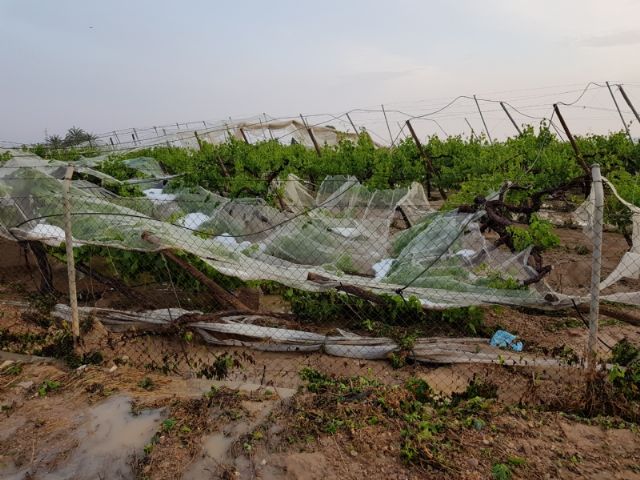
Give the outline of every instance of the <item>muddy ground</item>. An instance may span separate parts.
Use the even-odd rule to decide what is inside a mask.
[[[497,405],[485,407],[481,423],[453,429],[437,440],[447,447],[443,466],[409,462],[402,453],[403,433],[393,420],[367,423],[326,431],[314,430],[315,420],[325,415],[345,415],[335,408],[341,402],[330,394],[310,393],[303,387],[297,390],[190,379],[155,374],[125,366],[115,369],[93,366],[71,371],[51,363],[17,363],[21,369],[2,370],[0,392],[3,414],[0,431],[0,477],[9,479],[128,478],[170,479],[239,478],[289,479],[360,478],[490,478],[497,464],[505,465],[514,478],[640,478],[640,437],[637,426],[607,417],[588,420],[560,413]],[[373,408],[365,396],[345,403],[351,410]],[[300,424],[308,428],[307,435],[300,431]]]
[[[318,354],[280,354],[189,344],[188,357],[184,353],[184,344],[163,336],[122,337],[107,331],[98,323],[86,326],[84,353],[100,351],[102,357],[95,364],[76,368],[78,362],[41,360],[33,357],[3,356],[0,371],[0,478],[79,478],[263,478],[267,479],[362,478],[640,478],[640,445],[638,427],[615,416],[586,418],[571,402],[583,393],[580,370],[574,367],[557,370],[536,370],[488,365],[403,365],[399,368],[386,361],[349,360]],[[25,353],[38,353],[39,344],[52,343],[61,330],[41,317],[45,307],[34,294],[39,278],[32,259],[28,270],[15,244],[3,242],[0,264],[0,330],[17,334]],[[576,312],[547,313],[498,307],[484,308],[484,322],[488,330],[506,328],[524,341],[526,351],[554,356],[582,356],[588,332]],[[591,264],[587,241],[579,230],[558,229],[563,245],[544,254],[545,262],[556,267],[546,281],[561,293],[585,293]],[[403,386],[413,379],[425,380],[442,399],[461,394],[477,379],[495,385],[497,399],[484,403],[479,411],[467,406],[441,409],[436,402],[420,404],[420,412],[401,413],[409,403]],[[341,377],[374,379],[401,392],[371,385],[355,391],[347,380],[348,396],[331,389],[311,393],[299,373],[305,367]],[[610,355],[610,348],[623,338],[640,345],[640,327],[601,317],[599,355],[605,361]],[[98,292],[80,298],[81,305],[126,307],[131,301],[84,276],[79,281],[80,292]],[[627,247],[622,236],[606,233],[603,255],[603,275],[613,270]],[[198,360],[205,364],[226,354],[229,359],[220,375],[224,380],[195,379]],[[147,286],[144,297],[158,308],[176,301],[166,286]],[[407,459],[407,431],[431,421],[440,427],[420,431],[417,454]],[[612,291],[640,291],[638,280],[622,280]],[[64,265],[53,264],[56,287],[64,293]],[[396,402],[404,407],[397,411],[381,406]],[[157,367],[169,365],[176,367],[162,372]]]

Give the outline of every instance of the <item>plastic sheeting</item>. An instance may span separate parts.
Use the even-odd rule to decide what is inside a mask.
[[[337,329],[336,333],[327,335],[301,330],[260,326],[258,322],[270,317],[261,315],[229,315],[216,322],[204,321],[189,322],[189,327],[194,329],[207,344],[223,347],[241,347],[270,352],[296,352],[300,353],[321,352],[334,356],[369,360],[384,359],[402,348],[390,338],[360,336],[345,330]],[[416,361],[430,363],[470,363],[515,365],[532,368],[541,367],[572,367],[561,360],[522,353],[506,351],[491,345],[488,339],[478,338],[462,338],[430,337],[416,339],[411,351],[411,357]],[[91,316],[98,319],[111,330],[120,331],[171,326],[182,315],[197,316],[198,312],[189,312],[179,309],[168,309],[134,312],[102,308],[79,307],[80,318]],[[71,320],[70,307],[59,304],[54,307],[52,314],[67,321]]]
[[[602,290],[612,285],[623,278],[631,278],[636,279],[640,278],[640,208],[623,199],[619,194],[613,184],[606,178],[602,177],[603,182],[610,188],[612,193],[620,203],[630,210],[632,223],[632,245],[629,251],[624,254],[616,268],[600,283],[600,289]],[[585,233],[591,238],[594,211],[594,207],[593,189],[585,201],[574,213],[574,217],[578,223],[584,226]]]
[[[442,213],[433,211],[420,185],[384,190],[371,190],[350,176],[326,177],[315,193],[294,178],[287,179],[290,211],[277,210],[260,199],[228,199],[202,188],[154,190],[150,198],[126,198],[101,193],[100,187],[86,188],[86,183],[73,182],[70,197],[72,208],[74,246],[98,245],[127,250],[156,251],[165,248],[182,250],[197,256],[222,273],[245,280],[272,280],[297,288],[318,291],[348,284],[374,292],[417,296],[427,308],[492,304],[551,306],[569,303],[569,298],[554,293],[542,282],[523,288],[520,283],[536,274],[527,264],[529,251],[513,254],[504,248],[496,248],[480,233],[478,221],[482,214]],[[4,170],[0,182],[0,234],[10,239],[46,241],[50,244],[60,244],[59,229],[63,228],[62,205],[62,165],[30,156],[11,159],[12,168]],[[94,160],[81,167],[82,173],[100,183],[99,161]],[[151,174],[162,174],[152,162],[143,159],[131,164]],[[398,229],[393,223],[401,212],[411,228]],[[145,231],[160,239],[160,245],[147,242],[141,237]],[[327,279],[322,282],[309,280],[310,273]]]

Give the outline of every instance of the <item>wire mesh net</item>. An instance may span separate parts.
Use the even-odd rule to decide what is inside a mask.
[[[159,371],[287,386],[296,385],[302,366],[343,375],[374,373],[385,381],[398,382],[414,376],[424,377],[433,388],[447,394],[467,388],[470,382],[495,384],[506,401],[527,402],[573,390],[582,383],[587,330],[580,306],[588,302],[595,201],[592,194],[567,218],[585,231],[564,229],[564,252],[550,254],[557,268],[546,278],[531,246],[517,249],[487,229],[487,221],[504,190],[464,208],[438,211],[419,183],[384,191],[366,187],[351,176],[328,176],[315,186],[292,175],[267,181],[267,198],[227,198],[201,187],[175,186],[155,158],[128,158],[126,167],[142,175],[122,182],[96,169],[107,157],[79,160],[68,196],[82,327],[81,344],[74,361],[87,362],[99,354],[101,361],[132,364]],[[16,154],[0,168],[0,232],[8,260],[2,268],[5,301],[12,302],[12,291],[38,291],[52,299],[45,307],[65,323],[72,318],[66,302],[64,179],[67,165],[28,154]],[[605,178],[607,195],[629,210],[632,217],[631,249],[625,252],[619,235],[605,234],[604,250],[610,252],[603,266],[602,300],[638,306],[640,263],[636,257],[638,208],[625,201]],[[626,330],[600,335],[599,348],[603,359]],[[113,188],[141,184],[143,196],[120,196]],[[5,333],[4,348],[25,340],[14,332],[12,337]],[[545,214],[558,224],[568,222],[551,207]],[[49,330],[41,325],[36,335],[48,336]],[[568,318],[567,307],[575,308]]]

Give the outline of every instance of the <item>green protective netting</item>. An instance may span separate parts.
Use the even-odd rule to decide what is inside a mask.
[[[427,306],[435,308],[492,303],[548,306],[566,304],[568,297],[553,293],[542,281],[532,287],[521,287],[521,281],[534,277],[535,271],[527,265],[529,251],[514,254],[502,248],[495,248],[480,232],[478,221],[482,214],[440,213],[431,208],[420,185],[386,190],[370,190],[352,177],[340,176],[327,177],[315,192],[293,177],[282,180],[273,187],[287,192],[284,211],[274,208],[261,199],[228,199],[202,188],[156,188],[145,190],[145,197],[124,198],[102,189],[100,176],[95,173],[101,162],[93,160],[80,165],[80,170],[97,183],[90,189],[86,180],[74,181],[70,193],[74,246],[99,245],[128,250],[152,251],[164,248],[178,249],[196,255],[222,273],[246,280],[271,280],[302,289],[317,291],[343,284],[353,285],[378,293],[402,292],[405,296],[415,295]],[[12,240],[40,240],[52,246],[64,242],[62,180],[67,165],[19,155],[10,160],[12,169],[2,169],[0,180],[0,234]],[[158,164],[144,158],[131,163],[156,176],[165,176]],[[143,239],[144,231],[153,234],[159,245]],[[325,277],[322,282],[309,280],[310,273]]]

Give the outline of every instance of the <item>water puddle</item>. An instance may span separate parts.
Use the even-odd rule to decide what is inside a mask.
[[[202,443],[202,451],[201,455],[183,475],[183,480],[199,480],[205,478],[210,478],[211,473],[216,471],[219,466],[223,464],[235,463],[233,458],[228,455],[228,451],[232,444],[242,436],[250,432],[264,420],[274,407],[275,401],[268,401],[258,402],[246,401],[242,403],[243,408],[249,413],[248,417],[243,418],[236,422],[224,426],[224,430],[204,437]]]
[[[70,452],[69,457],[52,471],[46,471],[45,465],[51,456],[51,452],[41,455],[35,463],[35,470],[15,472],[4,478],[17,479],[29,478],[33,479],[62,480],[95,478],[110,479],[133,479],[133,473],[129,464],[133,453],[141,454],[144,446],[158,429],[162,417],[161,410],[144,411],[134,416],[131,412],[131,399],[123,396],[115,396],[91,408],[86,414],[87,419],[75,432],[78,444],[76,448]]]

